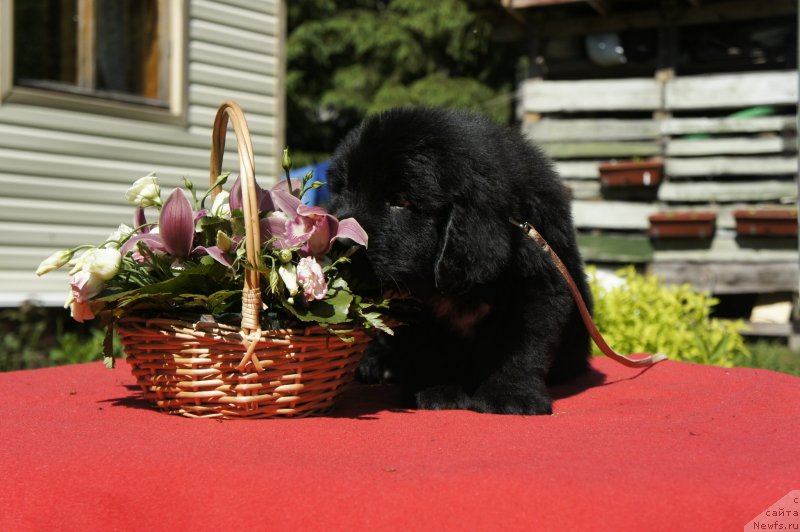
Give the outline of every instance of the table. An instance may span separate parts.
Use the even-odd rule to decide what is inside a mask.
[[[492,415],[461,411],[418,411],[401,409],[396,388],[353,385],[335,410],[326,416],[300,419],[226,421],[184,418],[156,412],[142,399],[124,361],[111,371],[96,363],[0,374],[6,404],[0,411],[0,530],[209,530],[214,529],[291,530],[738,530],[790,491],[800,487],[800,378],[764,370],[722,368],[667,361],[645,371],[625,368],[606,358],[595,358],[592,372],[574,383],[554,389],[554,415],[534,417]]]

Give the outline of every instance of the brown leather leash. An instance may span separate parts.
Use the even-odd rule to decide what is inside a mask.
[[[511,223],[519,227],[548,254],[566,282],[578,308],[584,323],[594,342],[606,356],[628,367],[639,368],[648,367],[668,358],[663,353],[634,353],[628,356],[620,354],[613,350],[604,339],[595,324],[579,290],[563,262],[538,231],[528,222],[520,223],[510,218]],[[640,356],[644,358],[629,358]]]

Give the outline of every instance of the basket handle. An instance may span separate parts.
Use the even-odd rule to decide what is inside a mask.
[[[243,341],[247,351],[238,367],[242,372],[248,361],[252,361],[257,371],[264,370],[254,353],[254,349],[261,334],[259,314],[262,303],[260,288],[260,275],[257,269],[260,264],[260,237],[259,214],[254,165],[254,152],[248,126],[242,109],[236,102],[226,101],[221,104],[216,114],[213,127],[210,163],[210,179],[212,187],[221,173],[228,123],[232,124],[237,142],[238,155],[240,166],[240,173],[245,232],[245,242],[247,263],[242,294],[242,318],[241,325]],[[219,190],[218,186],[214,191],[214,196]]]

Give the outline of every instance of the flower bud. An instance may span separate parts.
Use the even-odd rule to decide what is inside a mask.
[[[51,254],[48,258],[41,262],[35,273],[37,276],[41,276],[51,271],[57,270],[69,262],[72,257],[72,252],[68,250],[61,250]]]
[[[78,257],[70,262],[73,267],[69,275],[75,275],[81,272],[86,272],[95,276],[101,280],[108,280],[114,277],[118,272],[121,264],[122,256],[119,250],[115,248],[93,248],[88,250]]]
[[[219,230],[216,235],[216,245],[222,252],[227,253],[232,249],[233,243],[232,239],[223,231]]]
[[[126,191],[126,200],[141,207],[161,206],[162,202],[160,196],[160,186],[155,175],[152,173],[144,177],[137,179],[130,188]]]
[[[290,156],[288,147],[284,149],[283,153],[282,164],[282,168],[287,171],[289,171],[292,167],[292,161]]]
[[[102,247],[108,248],[113,247],[118,248],[121,246],[120,242],[129,238],[133,234],[134,230],[130,227],[125,224],[120,224],[118,228],[107,237],[106,242]]]
[[[230,217],[231,213],[229,202],[230,194],[226,191],[222,191],[215,197],[211,207],[211,212],[213,216],[220,217]]]
[[[287,249],[284,249],[279,252],[279,257],[282,263],[286,264],[290,262],[291,262],[293,254],[291,250]]]
[[[279,266],[278,271],[279,274],[291,296],[296,295],[299,291],[298,279],[296,267],[292,264],[287,264]]]

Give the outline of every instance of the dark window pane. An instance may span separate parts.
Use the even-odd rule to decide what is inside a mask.
[[[95,5],[96,34],[95,49],[95,73],[96,89],[124,93],[158,100],[161,92],[159,75],[160,51],[158,28],[158,0],[96,0]]]
[[[14,71],[15,83],[22,84],[32,80],[45,80],[71,84],[77,84],[77,52],[78,30],[77,0],[25,0],[14,2]]]

